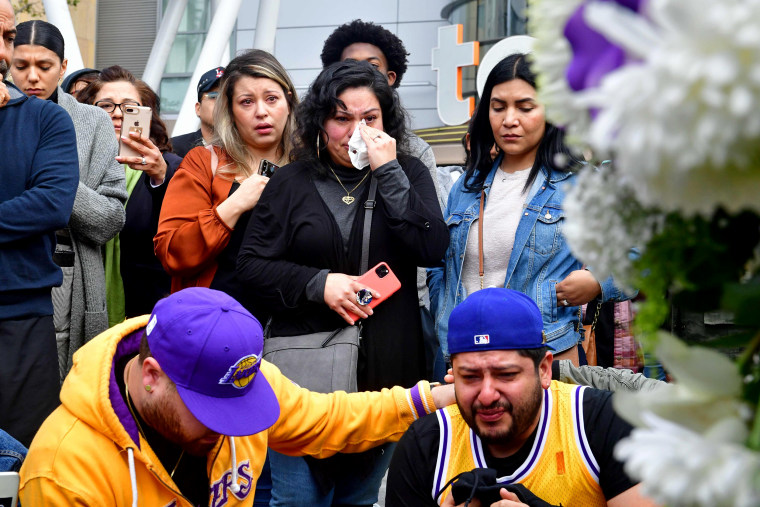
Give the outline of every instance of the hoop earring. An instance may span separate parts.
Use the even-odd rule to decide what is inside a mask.
[[[320,141],[321,131],[317,136],[316,142],[317,158],[319,158],[320,154]]]

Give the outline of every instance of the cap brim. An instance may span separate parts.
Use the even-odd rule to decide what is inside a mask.
[[[259,371],[252,387],[244,394],[237,397],[219,398],[198,393],[177,385],[177,390],[182,400],[193,415],[210,430],[223,435],[232,436],[247,436],[266,430],[276,422],[280,414],[280,407],[275,393],[261,371]]]

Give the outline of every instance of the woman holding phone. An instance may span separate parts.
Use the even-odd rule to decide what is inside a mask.
[[[238,272],[248,291],[256,294],[271,315],[272,336],[283,337],[333,330],[352,324],[351,313],[364,318],[358,375],[359,390],[377,390],[395,385],[410,386],[426,373],[416,282],[416,267],[432,265],[442,257],[449,240],[429,171],[419,160],[405,155],[407,144],[406,117],[395,91],[388,84],[387,79],[367,62],[347,61],[332,64],[319,74],[297,112],[295,162],[279,169],[268,183],[251,218],[238,258]],[[343,455],[309,464],[308,460],[270,452],[273,485],[271,505],[373,505],[391,453],[383,447],[358,455]],[[359,281],[365,207],[372,178],[378,182],[369,240],[369,267],[385,261],[401,282],[401,289],[372,310],[360,304],[359,292],[364,288]],[[360,134],[367,147],[368,163],[355,168],[348,150],[349,140],[361,121]]]
[[[252,311],[253,302],[241,288],[235,271],[238,252],[251,212],[257,204],[268,179],[259,173],[259,168],[268,162],[277,166],[285,164],[289,157],[292,126],[291,113],[297,103],[296,91],[286,71],[271,54],[260,50],[249,50],[233,59],[226,68],[220,84],[220,93],[215,106],[214,136],[210,146],[195,148],[188,152],[167,192],[157,234],[154,241],[156,255],[172,278],[172,292],[194,286],[210,287],[229,293]]]
[[[73,353],[87,341],[108,328],[108,319],[106,309],[106,287],[102,246],[117,234],[123,226],[125,218],[124,204],[127,198],[124,172],[115,159],[118,143],[114,140],[108,116],[97,108],[79,103],[57,85],[66,70],[67,61],[64,57],[64,39],[57,27],[45,21],[35,20],[18,24],[13,57],[10,70],[15,84],[26,94],[57,103],[66,110],[73,122],[76,134],[79,163],[79,183],[68,228],[56,232],[57,245],[54,259],[63,271],[63,285],[53,288],[54,320],[61,379],[71,367]]]
[[[113,66],[102,70],[97,78],[78,94],[79,101],[99,107],[110,115],[113,131],[122,144],[128,146],[137,152],[140,156],[119,156],[115,159],[124,165],[129,196],[126,207],[126,222],[120,234],[106,249],[106,273],[108,289],[109,320],[111,325],[121,322],[127,317],[149,314],[157,301],[169,294],[169,279],[153,253],[152,239],[156,232],[159,214],[168,183],[182,159],[171,153],[171,145],[166,127],[160,117],[160,99],[150,87],[127,70],[119,66]],[[151,122],[149,135],[142,136],[136,132],[122,132],[125,108],[131,106],[143,106],[151,108]]]

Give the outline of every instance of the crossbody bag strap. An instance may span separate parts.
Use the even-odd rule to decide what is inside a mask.
[[[484,211],[485,191],[484,187],[481,192],[478,219],[478,254],[479,268],[480,288],[482,291],[484,284],[484,264],[483,241],[483,219]]]
[[[365,273],[369,268],[369,244],[370,238],[372,217],[374,209],[376,206],[376,200],[377,180],[370,174],[370,185],[368,199],[364,204],[365,212],[362,239],[361,262],[361,274]]]

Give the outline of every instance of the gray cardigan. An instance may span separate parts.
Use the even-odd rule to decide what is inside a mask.
[[[115,160],[118,150],[118,144],[111,121],[107,113],[96,107],[81,103],[58,87],[58,104],[65,109],[72,119],[75,127],[80,174],[78,187],[69,225],[75,257],[72,290],[70,337],[69,343],[58,344],[60,364],[65,365],[62,377],[71,369],[73,353],[90,339],[108,328],[104,263],[102,248],[105,243],[119,233],[125,221],[125,204],[127,197],[124,168]]]

